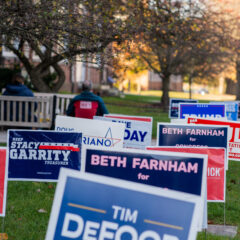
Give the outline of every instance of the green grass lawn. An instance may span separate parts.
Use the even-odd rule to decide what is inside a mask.
[[[8,235],[10,240],[43,240],[45,237],[56,185],[55,183],[23,182],[14,182],[10,181],[8,184],[7,206],[6,217],[1,219],[0,232],[6,232]],[[107,107],[111,113],[114,113],[130,115],[149,116],[153,116],[153,138],[156,138],[156,130],[157,122],[169,122],[168,113],[162,112],[156,103],[160,100],[158,96],[142,96],[128,95],[124,98],[108,97],[104,98]],[[240,194],[240,179],[239,175],[240,171],[240,163],[231,161],[229,164],[229,169],[227,172],[227,183],[225,208],[226,216],[226,224],[236,226],[240,229],[240,202],[239,198]],[[208,218],[210,223],[215,224],[224,224],[224,203],[208,203]],[[207,240],[226,240],[230,238],[224,237],[214,236],[207,234]],[[200,233],[197,240],[205,240],[205,233]],[[240,240],[240,230],[234,239],[235,240]]]

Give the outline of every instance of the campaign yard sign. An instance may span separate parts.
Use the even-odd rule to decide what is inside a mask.
[[[212,147],[227,148],[228,144],[227,145],[228,135],[228,126],[212,126],[200,125],[178,124],[162,123],[158,123],[157,128],[157,146],[167,146],[190,147]]]
[[[69,117],[57,115],[56,119],[55,128],[56,131],[67,132],[80,132],[83,134],[82,141],[82,145],[98,146],[116,148],[122,148],[124,135],[125,125],[121,123],[104,122],[104,121],[88,119],[72,117]]]
[[[179,117],[180,119],[190,117],[209,118],[221,118],[226,116],[226,113],[225,104],[207,104],[197,103],[193,104],[187,103],[180,103],[179,108]]]
[[[208,156],[207,179],[207,200],[210,202],[225,202],[226,177],[225,162],[225,149],[223,148],[194,148],[180,147],[182,148],[176,147],[155,147],[151,146],[146,148],[149,150],[161,151],[170,152],[192,153],[203,154],[207,154]]]
[[[171,98],[170,100],[169,109],[169,117],[170,119],[174,118],[178,118],[179,110],[179,104],[182,103],[198,103],[198,100],[186,99],[175,98]]]
[[[188,123],[195,124],[204,124],[217,126],[219,125],[224,126],[228,126],[230,130],[229,132],[228,145],[229,150],[228,153],[228,158],[229,160],[240,161],[240,124],[239,122],[229,121],[223,121],[202,119],[192,118],[188,118]]]
[[[225,104],[226,108],[226,114],[227,120],[233,121],[237,121],[238,119],[238,107],[239,103],[237,101],[233,102],[227,101],[225,102],[211,102],[209,103],[216,104]]]
[[[123,119],[124,121],[124,119],[133,120],[147,122],[151,122],[151,124],[153,120],[152,117],[144,116],[134,116],[119,114],[104,114],[104,117],[115,118],[119,119]]]
[[[214,126],[198,125],[180,124],[158,123],[157,128],[157,146],[166,146],[189,147],[211,147],[226,148],[225,166],[228,170],[228,161],[227,157],[228,153],[228,126]]]
[[[41,181],[49,182],[58,180],[59,171],[61,167],[69,168],[73,169],[80,170],[81,144],[82,133],[66,132],[44,131],[20,130],[8,130],[8,158],[9,162],[8,175],[9,180]]]
[[[4,217],[5,216],[6,208],[7,189],[7,178],[8,164],[6,156],[6,148],[1,147],[0,150],[0,216]]]
[[[152,117],[143,117],[135,116],[119,115],[105,114],[103,119],[102,120],[107,119],[105,120],[109,120],[113,122],[123,123],[125,124],[125,128],[124,141],[123,146],[126,148],[132,148],[145,149],[146,146],[151,145],[152,133]]]
[[[192,155],[177,153],[157,153],[154,151],[150,152],[145,150],[127,149],[112,150],[104,148],[97,148],[86,146],[84,146],[82,150],[81,166],[82,166],[81,170],[90,173],[99,174],[105,176],[118,178],[130,181],[142,183],[150,185],[184,192],[199,195],[204,191],[204,176],[206,177],[206,172],[202,169],[206,170],[207,158],[201,155]]]
[[[125,239],[144,240],[150,239],[159,240],[191,240],[196,239],[198,218],[197,213],[197,204],[199,197],[193,196],[193,199],[186,194],[157,188],[134,183],[110,178],[102,177],[91,174],[81,173],[71,170],[63,169],[61,172],[55,195],[45,240],[96,239],[121,240]]]

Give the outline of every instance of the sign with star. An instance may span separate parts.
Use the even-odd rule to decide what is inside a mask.
[[[122,148],[123,144],[124,133],[125,125],[122,123],[105,122],[105,121],[96,120],[80,118],[61,116],[56,117],[55,131],[74,132],[83,132],[82,143],[83,145],[96,146],[116,148]]]

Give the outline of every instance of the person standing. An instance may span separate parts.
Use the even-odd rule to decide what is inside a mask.
[[[76,96],[71,100],[66,113],[69,116],[84,118],[93,119],[94,116],[102,116],[109,113],[106,107],[102,98],[92,93],[92,84],[90,81],[86,81],[82,83],[82,93]]]

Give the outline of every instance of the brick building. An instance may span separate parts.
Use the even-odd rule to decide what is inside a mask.
[[[83,81],[87,80],[91,80],[95,88],[99,88],[101,84],[108,84],[107,78],[112,76],[112,68],[106,65],[104,67],[102,71],[100,71],[98,65],[93,63],[86,63],[80,61],[79,57],[76,57],[75,61],[71,64],[65,60],[59,63],[65,74],[65,81],[63,85],[59,91],[66,92],[71,92],[75,93],[79,91],[79,87]],[[162,79],[156,74],[150,71],[145,71],[136,77],[133,81],[136,85],[138,90],[160,90],[162,86]],[[11,67],[15,64],[20,62],[19,61],[16,55],[5,47],[3,47],[2,52],[2,56],[4,60],[4,67]],[[172,75],[170,79],[170,90],[177,91],[182,91],[183,85],[181,76]],[[34,63],[38,63],[40,60],[38,56],[28,47],[25,47],[25,55]],[[26,70],[22,69],[22,75],[27,76]]]
[[[76,57],[76,61],[73,62],[73,64],[69,64],[69,62],[64,60],[59,63],[65,74],[65,81],[63,85],[59,91],[70,92],[78,92],[78,88],[81,82],[85,80],[91,80],[96,88],[100,85],[100,82],[107,83],[108,76],[111,76],[111,68],[107,66],[104,66],[103,70],[99,71],[98,65],[91,63],[84,63],[79,61],[78,57]],[[5,67],[11,68],[14,64],[18,64],[22,67],[21,63],[19,62],[18,58],[14,53],[3,46],[2,51],[2,56],[3,60],[2,65]],[[24,51],[26,56],[34,63],[38,63],[40,60],[39,58],[29,47],[25,46]],[[23,67],[22,73],[26,78],[27,72]]]

